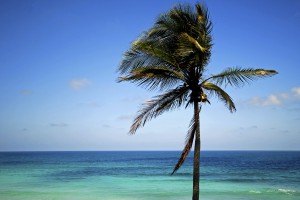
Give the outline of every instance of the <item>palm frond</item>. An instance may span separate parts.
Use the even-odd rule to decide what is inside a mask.
[[[139,128],[145,124],[145,123],[153,118],[155,118],[163,113],[163,112],[171,110],[180,107],[185,100],[188,95],[189,90],[188,87],[184,86],[178,86],[177,88],[170,90],[167,92],[161,95],[159,95],[148,101],[143,104],[141,109],[139,110],[138,114],[135,118],[133,123],[131,126],[129,133],[134,134],[138,128]]]
[[[203,47],[198,41],[187,33],[181,33],[179,36],[178,42],[177,55],[180,56],[184,57],[188,56],[192,53],[196,54],[194,55],[201,54],[202,54],[206,52],[207,50],[207,48]]]
[[[118,70],[121,74],[125,74],[135,69],[149,66],[151,67],[157,65],[161,65],[162,63],[165,65],[169,65],[170,68],[178,69],[178,64],[175,59],[173,53],[169,50],[175,48],[171,45],[175,42],[170,42],[166,43],[161,40],[156,40],[155,38],[151,38],[147,36],[148,32],[141,34],[143,35],[133,42],[131,48],[127,51],[126,51],[120,64]]]
[[[207,33],[209,36],[211,32],[213,27],[212,23],[210,19],[208,10],[206,6],[202,4],[202,5],[198,3],[197,5],[196,3],[196,10],[197,14],[198,22],[201,26],[202,30],[204,30],[204,33]]]
[[[181,167],[189,153],[192,147],[196,130],[198,125],[200,124],[196,124],[195,121],[194,116],[192,120],[191,119],[190,127],[188,131],[186,139],[185,146],[183,150],[180,158],[174,168],[172,173],[170,174],[172,175]]]
[[[181,81],[182,83],[184,80],[184,75],[177,71],[171,69],[170,67],[166,66],[155,66],[153,67],[147,66],[147,68],[139,68],[132,71],[128,76],[124,76],[119,78],[119,81],[130,81],[134,83],[136,83],[140,86],[143,86],[151,90],[158,88],[161,90],[167,89],[177,84]]]
[[[223,101],[226,106],[232,112],[236,111],[236,108],[234,103],[232,99],[226,92],[216,85],[212,83],[206,81],[202,83],[201,82],[201,87],[207,90],[212,94],[216,95],[221,101]]]
[[[164,41],[164,43],[175,45],[172,49],[176,50],[174,52],[179,61],[177,63],[183,63],[187,65],[187,60],[193,59],[193,65],[198,65],[199,61],[205,61],[203,65],[207,64],[207,60],[209,60],[210,54],[210,48],[212,47],[210,34],[211,32],[212,24],[209,18],[207,10],[203,8],[201,13],[197,11],[201,8],[197,7],[197,5],[195,11],[190,5],[177,5],[168,13],[161,15],[157,20],[153,28],[149,32],[148,37],[155,38],[159,41]],[[200,56],[202,58],[196,58]],[[198,20],[201,18],[203,20]]]
[[[142,52],[145,54],[155,58],[161,60],[161,62],[168,63],[168,64],[171,68],[178,69],[178,64],[176,58],[174,57],[173,50],[175,48],[174,43],[175,45],[174,39],[170,39],[170,41],[167,41],[161,38],[154,38],[148,37],[146,38],[140,39],[135,42],[132,46],[133,50]]]
[[[223,84],[227,85],[228,84],[232,86],[236,86],[238,87],[244,85],[244,83],[248,83],[250,81],[260,78],[264,78],[272,76],[278,73],[274,70],[257,69],[249,68],[244,69],[239,67],[234,67],[236,68],[228,68],[219,74],[213,76],[207,79],[207,80],[211,79],[215,81],[216,81],[216,83],[221,85]]]
[[[197,35],[197,31],[193,31],[197,28],[197,18],[193,9],[190,5],[186,4],[184,5],[180,4],[176,6],[169,12],[169,17],[173,22],[175,25],[172,30],[177,33],[180,33],[188,31],[189,34],[193,36]]]
[[[163,62],[161,60],[157,58],[150,55],[144,53],[140,51],[134,50],[129,50],[124,54],[123,59],[119,66],[118,70],[120,74],[127,74],[136,69],[144,67],[149,65],[153,66],[154,65],[159,65]]]

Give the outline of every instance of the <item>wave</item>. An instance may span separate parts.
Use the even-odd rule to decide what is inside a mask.
[[[248,191],[251,193],[259,194],[263,193],[260,191],[252,190]]]
[[[295,190],[287,189],[278,189],[278,191],[283,193],[290,194],[296,193],[296,191]]]
[[[278,188],[280,189],[268,190],[253,190],[247,191],[250,193],[259,195],[262,194],[269,194],[273,193],[274,194],[278,194],[280,193],[282,195],[293,195],[291,196],[297,195],[297,191],[292,189],[288,189]]]

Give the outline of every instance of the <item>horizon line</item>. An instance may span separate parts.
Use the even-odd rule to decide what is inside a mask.
[[[5,152],[180,152],[183,150],[0,150],[0,153]],[[213,150],[201,150],[201,152],[218,151],[222,151],[224,152],[229,151],[233,151],[256,152],[254,151],[259,152],[293,152],[300,151],[300,149],[296,150],[283,150],[273,149],[262,150],[258,149],[252,150],[244,150],[234,149],[230,150],[226,149],[227,150],[220,150],[217,149]],[[194,152],[192,149],[190,152]]]

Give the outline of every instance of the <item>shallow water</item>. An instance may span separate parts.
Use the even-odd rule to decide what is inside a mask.
[[[139,199],[150,200],[184,200],[191,199],[192,189],[192,157],[189,157],[183,167],[174,175],[170,175],[181,153],[174,151],[164,152],[154,151],[152,152],[4,152],[0,153],[0,199],[11,200],[111,200],[135,200]],[[202,200],[255,200],[259,199],[274,200],[293,200],[300,199],[300,152],[233,151],[204,151],[201,155],[201,180],[200,187]]]

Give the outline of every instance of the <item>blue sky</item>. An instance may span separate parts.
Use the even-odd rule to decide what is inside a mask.
[[[167,11],[180,1],[193,4],[197,1],[184,1],[160,0],[142,1],[135,0],[123,1],[74,0],[46,0],[40,1],[22,0],[0,0],[0,128],[0,151],[41,150],[181,150],[184,146],[185,137],[193,109],[181,109],[167,113],[153,120],[133,136],[127,134],[132,121],[141,104],[158,93],[150,92],[129,83],[118,83],[116,70],[124,53],[141,33],[150,28],[159,14]],[[273,77],[256,81],[241,88],[225,88],[237,104],[237,112],[231,114],[222,103],[215,99],[211,100],[211,105],[203,107],[201,114],[201,137],[203,150],[299,150],[300,134],[300,55],[300,1],[294,0],[261,1],[257,0],[207,0],[205,2],[209,10],[214,26],[213,33],[214,43],[208,74],[214,74],[228,67],[236,66],[272,69],[278,70],[279,74]]]

